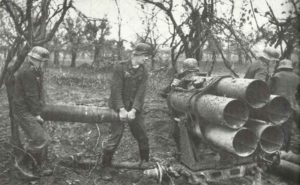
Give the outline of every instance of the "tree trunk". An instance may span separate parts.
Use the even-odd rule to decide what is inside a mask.
[[[30,49],[28,44],[23,47],[19,46],[21,45],[23,41],[19,40],[16,39],[15,42],[8,52],[7,57],[5,61],[5,65],[4,66],[1,74],[0,75],[0,88],[2,87],[9,63],[12,61],[13,57],[17,54],[17,58],[15,63],[14,64],[11,69],[11,74],[14,74],[19,68],[24,61],[26,56]]]
[[[172,47],[171,50],[171,60],[172,68],[175,69],[175,74],[177,71],[177,66],[176,68],[177,61],[175,59],[175,48]]]
[[[77,54],[77,50],[73,50],[71,54],[71,66],[69,67],[76,67],[76,62]]]
[[[118,60],[121,61],[122,59],[122,41],[119,41],[117,45],[118,45],[118,50],[117,48],[118,52],[117,54],[118,56]]]
[[[4,58],[6,58],[7,57],[8,49],[5,49],[3,55],[4,53]]]
[[[151,56],[151,70],[154,70],[155,66],[155,57],[154,59],[155,55],[156,54],[152,55]]]
[[[65,50],[63,53],[63,63],[64,63],[66,58],[67,52]]]
[[[14,155],[19,156],[22,154],[23,147],[20,139],[19,132],[19,127],[14,118],[13,113],[12,103],[13,99],[14,87],[14,77],[12,73],[12,69],[11,67],[7,69],[7,73],[4,80],[6,88],[8,101],[9,105],[9,114],[11,125],[11,141],[10,141],[13,147],[13,151]]]
[[[239,64],[243,64],[244,63],[242,53],[239,49],[238,52],[238,58]]]
[[[94,46],[94,53],[93,64],[97,66],[98,67],[99,67],[100,61],[99,59],[100,51],[101,48],[98,44]]]
[[[216,51],[213,51],[212,54],[212,62],[211,67],[208,73],[208,76],[211,76],[213,70],[216,62]]]
[[[54,53],[54,64],[55,66],[59,66],[60,62],[59,64],[59,58],[60,52],[57,50],[55,50]]]

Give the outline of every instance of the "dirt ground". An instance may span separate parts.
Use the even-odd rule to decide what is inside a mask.
[[[156,184],[156,181],[142,176],[142,172],[131,170],[119,170],[114,172],[114,178],[112,182],[100,181],[99,176],[101,169],[97,166],[91,166],[91,168],[86,170],[67,167],[59,164],[62,159],[72,155],[80,156],[98,160],[102,150],[102,142],[109,133],[108,123],[103,123],[98,125],[94,124],[54,122],[46,122],[45,125],[52,139],[49,149],[49,162],[54,169],[53,175],[49,177],[43,177],[39,181],[29,182],[22,180],[12,165],[12,153],[9,145],[10,131],[8,113],[8,105],[5,88],[1,88],[0,94],[0,185],[22,185],[26,184],[47,185],[132,185],[149,185]],[[47,102],[56,104],[61,103],[75,105],[91,105],[103,107],[107,106],[107,101],[109,94],[109,87],[110,73],[106,71],[96,71],[92,69],[84,68],[68,69],[70,68],[50,68],[47,73],[45,83],[48,95]],[[145,106],[145,123],[150,142],[151,160],[163,162],[174,162],[175,144],[170,136],[170,126],[171,122],[168,113],[167,106],[164,99],[157,95],[159,90],[169,82],[169,78],[165,71],[157,73],[157,72],[152,73],[149,80],[149,86]],[[121,143],[114,157],[114,161],[118,162],[125,161],[137,161],[139,158],[137,144],[130,133],[128,127],[126,127]],[[293,184],[270,174],[263,174],[263,184],[273,184],[280,185]],[[185,180],[180,178],[175,181],[177,185],[188,184]],[[245,184],[240,182],[224,182],[221,184]],[[220,74],[225,72],[220,69]]]

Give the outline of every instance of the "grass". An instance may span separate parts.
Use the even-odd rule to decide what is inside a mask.
[[[77,105],[107,106],[110,88],[111,69],[99,70],[88,67],[80,67],[76,68],[62,67],[58,68],[50,67],[47,71],[45,78],[45,84],[48,95],[48,102],[54,104],[59,103]],[[55,164],[63,157],[76,154],[86,156],[91,156],[95,159],[101,154],[102,148],[101,142],[109,135],[108,123],[97,124],[70,123],[58,122],[47,122],[46,127],[51,136],[52,140],[50,147],[50,162]],[[166,103],[158,94],[171,80],[168,71],[163,70],[158,72],[151,72],[149,77],[147,94],[145,104],[145,113],[146,111],[145,124],[150,143],[151,158],[163,160],[174,160],[172,153],[176,150],[173,141],[169,138],[171,121],[166,113],[168,111]],[[53,184],[62,185],[71,182],[76,182],[80,184],[93,185],[93,180],[99,177],[99,171],[67,169],[58,165],[53,177]],[[138,150],[136,142],[130,133],[128,126],[125,126],[125,131],[119,147],[115,155],[114,160],[119,161],[131,161],[138,160]],[[1,131],[5,130],[7,138],[10,132],[5,89],[0,90],[1,112],[0,119]],[[127,185],[132,184],[132,180],[134,176],[133,172],[125,171],[121,171],[116,176],[115,180],[108,184],[113,185],[122,184]],[[6,173],[0,178],[0,182],[12,181],[9,184],[20,185],[24,182],[12,178],[11,173]],[[216,63],[214,74],[228,74],[228,70],[224,68],[223,63]],[[10,151],[1,150],[0,156],[10,156]],[[143,180],[135,184],[154,184],[153,181]],[[241,74],[243,73],[245,66],[236,65],[236,69],[241,70]],[[47,179],[42,179],[38,184],[46,184],[51,181]],[[199,67],[204,71],[210,67],[204,65]],[[0,164],[0,173],[4,170]],[[107,184],[105,181],[100,184]]]

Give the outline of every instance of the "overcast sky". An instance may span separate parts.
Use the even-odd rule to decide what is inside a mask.
[[[74,6],[82,12],[89,17],[103,18],[106,14],[112,26],[110,38],[114,38],[117,39],[118,31],[118,26],[117,28],[118,20],[118,12],[115,0],[74,0]],[[122,38],[133,42],[137,33],[142,31],[142,23],[141,18],[143,15],[141,8],[137,3],[136,0],[117,0],[119,4],[122,17]],[[279,5],[285,0],[267,0],[271,6],[274,10],[275,14],[280,15],[282,11],[288,9],[288,7]],[[259,11],[264,12],[268,10],[265,0],[253,0],[254,5]],[[239,0],[235,2],[236,7],[235,10],[235,15],[236,17],[240,16],[242,0]],[[168,31],[167,27],[163,23],[159,23],[158,28],[162,34]],[[226,12],[226,3],[222,7],[217,9],[217,13]],[[258,24],[261,25],[267,20],[262,17],[258,17]],[[159,20],[163,20],[165,18],[160,15]],[[251,30],[250,27],[246,27],[245,31]],[[181,0],[175,0],[175,2],[181,2]],[[180,14],[180,12],[177,13]]]

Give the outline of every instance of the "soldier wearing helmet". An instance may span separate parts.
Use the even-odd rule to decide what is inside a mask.
[[[269,77],[270,71],[269,72],[270,66],[270,62],[279,60],[279,54],[276,49],[275,49],[271,47],[266,47],[261,51],[257,52],[256,55],[257,61],[256,61],[249,66],[245,74],[244,78],[251,79],[257,79],[265,81],[267,81]]]
[[[146,67],[146,62],[151,52],[151,48],[148,44],[142,43],[138,43],[132,53],[130,60],[122,62],[114,67],[111,83],[111,92],[109,100],[109,107],[119,113],[120,121],[111,123],[111,134],[103,144],[102,166],[103,166],[102,180],[112,180],[111,168],[111,164],[113,156],[120,142],[124,129],[125,122],[127,122],[134,137],[138,143],[141,164],[149,161],[149,143],[143,121],[143,108],[146,90],[148,75]]]
[[[197,77],[206,75],[206,73],[202,73],[199,71],[198,64],[197,60],[193,58],[188,58],[178,64],[178,73],[173,77],[175,78],[171,81],[170,85],[163,89],[161,95],[162,97],[166,98],[168,93],[170,92],[172,88],[182,88],[187,90],[190,89],[196,88],[202,83],[201,79],[197,79]]]
[[[198,63],[196,59],[192,58],[188,58],[178,64],[178,74],[176,74],[174,78],[168,86],[162,90],[161,96],[165,98],[167,98],[168,94],[174,90],[174,89],[178,89],[191,90],[197,88],[198,88],[203,84],[204,80],[203,79],[205,78],[198,78],[207,74],[205,73],[201,73],[199,70]],[[185,114],[183,114],[177,111],[172,109],[168,102],[168,105],[173,123],[171,126],[170,133],[172,136],[175,142],[177,149],[179,155],[180,151],[180,140],[179,125],[181,122],[190,121],[186,119]]]
[[[270,79],[270,88],[271,94],[273,94],[280,95],[284,97],[290,102],[291,106],[294,111],[294,120],[298,125],[299,123],[299,104],[298,104],[296,99],[297,89],[299,86],[300,82],[300,78],[293,70],[293,62],[288,59],[284,59],[279,62],[277,69],[275,73]],[[292,119],[286,123],[283,127],[285,135],[286,144],[286,148],[284,149],[288,150],[289,140],[291,134],[291,130],[296,128],[293,125],[293,121]],[[299,124],[298,127],[299,129]]]
[[[41,111],[44,104],[43,91],[43,68],[45,64],[49,59],[49,51],[43,47],[37,46],[31,49],[26,58],[24,63],[16,74],[15,76],[13,100],[13,110],[14,118],[16,122],[23,130],[28,139],[28,144],[25,149],[25,152],[20,155],[16,156],[15,161],[15,167],[24,175],[29,178],[36,178],[38,177],[35,170],[40,168],[43,162],[43,153],[48,144],[49,140],[49,136],[45,129],[42,127],[43,120],[41,116]]]

